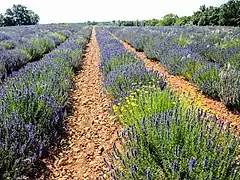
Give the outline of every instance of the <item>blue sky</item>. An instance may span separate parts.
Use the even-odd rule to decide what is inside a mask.
[[[146,19],[159,18],[163,17],[166,13],[173,13],[179,16],[190,15],[200,7],[200,5],[206,4],[208,6],[219,6],[229,0],[143,0],[145,1],[137,0],[71,0],[31,0],[0,0],[0,13],[4,13],[7,8],[11,8],[13,4],[21,4],[27,7],[32,10],[40,16],[40,23],[44,24],[47,23],[74,22],[97,21],[124,20],[133,20],[140,19],[138,20]]]

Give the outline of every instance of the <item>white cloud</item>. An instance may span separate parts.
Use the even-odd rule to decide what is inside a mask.
[[[67,0],[63,1],[59,0],[40,0],[36,1],[32,0],[3,0],[0,4],[0,12],[5,12],[6,8],[11,8],[13,4],[21,4],[27,7],[32,10],[40,16],[40,23],[49,23],[70,22],[74,22],[97,21],[122,20],[134,20],[138,19],[141,20],[143,19],[160,18],[168,13],[174,13],[180,16],[186,15],[190,15],[200,7],[200,5],[206,4],[207,5],[218,6],[228,1],[226,0],[146,0],[142,1],[138,0]]]

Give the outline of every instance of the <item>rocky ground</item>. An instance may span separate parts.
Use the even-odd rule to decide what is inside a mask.
[[[72,108],[71,113],[69,112],[66,120],[69,138],[68,141],[68,147],[57,155],[54,162],[47,165],[52,171],[50,179],[65,180],[73,179],[79,180],[86,179],[101,179],[102,175],[102,169],[104,168],[103,157],[111,148],[116,139],[116,130],[119,125],[115,122],[109,119],[109,112],[112,102],[111,97],[107,96],[103,91],[102,82],[102,77],[99,68],[100,58],[99,49],[94,30],[84,58],[82,68],[78,70],[77,74],[74,80],[74,84],[75,88],[71,91],[69,102]]]
[[[117,129],[120,130],[121,128],[120,124],[114,121],[109,119],[112,102],[112,98],[103,92],[102,81],[102,76],[99,69],[100,57],[100,53],[95,34],[95,30],[94,30],[84,58],[82,66],[78,70],[74,82],[74,88],[70,93],[68,114],[65,122],[67,125],[67,138],[63,141],[67,141],[54,156],[54,160],[46,160],[46,165],[51,171],[50,176],[46,179],[69,180],[79,180],[102,179],[103,175],[102,171],[104,168],[103,158],[111,149],[114,142],[117,142]],[[173,90],[180,95],[188,93],[190,101],[199,103],[202,108],[212,114],[215,114],[218,118],[227,122],[231,122],[237,128],[239,128],[238,124],[240,124],[240,114],[235,114],[227,109],[223,103],[211,99],[204,95],[192,84],[182,77],[170,75],[166,69],[157,61],[152,61],[145,56],[143,52],[138,52],[132,47],[124,41],[121,41],[124,46],[130,51],[135,53],[145,64],[148,69],[162,73],[165,75],[166,79]]]

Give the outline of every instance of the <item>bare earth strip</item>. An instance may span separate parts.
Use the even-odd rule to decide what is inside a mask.
[[[102,158],[111,148],[116,139],[116,130],[118,125],[113,121],[109,120],[109,111],[112,102],[110,97],[103,93],[102,80],[101,74],[99,70],[100,56],[99,49],[95,35],[95,30],[94,30],[84,58],[82,68],[78,73],[74,80],[75,89],[71,93],[70,102],[73,108],[73,114],[67,116],[68,128],[68,132],[70,137],[69,144],[70,149],[64,151],[59,154],[63,157],[57,160],[56,160],[52,168],[51,168],[53,172],[50,179],[65,179],[63,180],[72,179],[76,180],[89,179],[101,179],[103,166]]]
[[[214,114],[220,119],[225,121],[226,122],[232,122],[232,126],[238,130],[240,130],[240,116],[239,114],[235,114],[229,111],[224,104],[218,101],[211,99],[204,95],[197,89],[198,88],[186,80],[182,77],[171,75],[168,73],[167,69],[162,66],[158,61],[151,61],[153,60],[147,58],[143,52],[137,52],[132,46],[125,42],[121,40],[121,42],[124,46],[125,48],[134,53],[144,62],[146,67],[150,70],[156,71],[164,74],[168,83],[175,92],[181,94],[189,94],[189,98],[194,102],[196,102],[200,103],[201,107],[208,112],[212,114]]]

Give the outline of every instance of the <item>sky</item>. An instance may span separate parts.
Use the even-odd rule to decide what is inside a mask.
[[[4,13],[7,8],[11,8],[15,4],[20,4],[25,6],[33,11],[40,16],[40,24],[55,23],[65,23],[63,22],[73,23],[91,21],[101,21],[124,20],[145,20],[154,18],[159,19],[165,15],[169,13],[173,13],[179,16],[192,15],[194,11],[197,11],[201,5],[205,4],[207,6],[219,6],[222,4],[227,2],[229,0],[143,0],[86,0],[0,0],[0,13]]]

